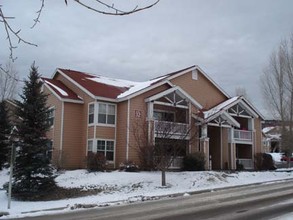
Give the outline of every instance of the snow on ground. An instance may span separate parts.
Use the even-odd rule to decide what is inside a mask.
[[[205,190],[212,190],[216,188],[226,187],[240,185],[293,178],[293,172],[242,172],[230,173],[210,171],[200,172],[167,172],[167,187],[160,187],[161,176],[161,172],[139,172],[135,173],[112,171],[114,172],[95,172],[89,173],[85,170],[66,171],[61,173],[56,179],[58,185],[67,188],[78,187],[84,190],[96,188],[102,189],[104,191],[96,195],[62,200],[39,202],[27,202],[12,200],[10,210],[7,209],[7,196],[5,191],[1,189],[2,185],[9,180],[8,170],[0,171],[0,212],[9,212],[11,215],[4,217],[21,217],[29,215],[37,215],[44,214],[44,210],[58,208],[63,208],[62,212],[68,211],[73,207],[77,207],[81,204],[101,206],[123,204],[131,203],[136,201],[140,201],[158,199],[158,196],[166,196],[172,194],[181,193],[186,195],[190,192]],[[56,210],[49,212],[61,212]]]

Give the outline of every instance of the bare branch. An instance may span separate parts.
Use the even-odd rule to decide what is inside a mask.
[[[17,74],[17,72],[14,68],[11,62],[10,62],[6,64],[5,69],[1,66],[0,67],[0,101],[8,98],[9,99],[13,98],[15,96],[17,83],[19,82]]]
[[[96,7],[91,6],[91,5],[80,0],[73,0],[77,3],[83,7],[84,7],[97,13],[98,13],[106,15],[117,15],[119,16],[128,15],[144,10],[148,9],[156,5],[160,0],[155,0],[155,2],[151,4],[144,7],[139,7],[137,4],[132,10],[124,11],[118,8],[113,4],[109,4],[104,2],[105,1],[97,0],[92,0],[92,3],[93,2],[100,6],[104,7],[105,10],[100,10]],[[37,45],[28,41],[24,40],[20,35],[21,29],[20,29],[16,31],[11,27],[8,21],[10,19],[14,19],[14,17],[9,17],[5,16],[1,8],[2,6],[1,4],[0,6],[0,22],[2,22],[3,23],[8,42],[10,54],[9,57],[12,62],[14,62],[17,58],[18,57],[14,57],[13,51],[18,47],[14,43],[12,38],[15,37],[19,43],[17,44],[22,43],[37,47]],[[34,19],[34,23],[31,28],[34,28],[40,21],[40,17],[45,6],[45,0],[39,0],[41,1],[41,5],[40,9],[36,12],[38,16]],[[68,4],[68,0],[64,0],[66,5]]]
[[[41,5],[40,9],[35,13],[37,13],[37,17],[34,19],[34,23],[31,28],[31,29],[35,27],[37,24],[38,23],[40,22],[39,18],[40,18],[42,11],[44,7],[45,0],[41,0]]]
[[[12,40],[12,36],[13,36],[18,39],[18,43],[22,43],[21,42],[32,46],[36,46],[37,48],[37,45],[23,39],[19,34],[21,30],[15,31],[9,24],[7,20],[10,17],[5,17],[5,16],[1,8],[0,6],[0,18],[2,19],[1,21],[4,25],[4,27],[7,37],[9,44],[10,56],[9,56],[12,61],[14,61],[18,58],[13,56],[13,50],[17,48],[13,43]]]
[[[144,10],[148,9],[156,5],[160,0],[156,0],[154,3],[144,7],[139,8],[138,6],[135,6],[135,8],[131,10],[127,11],[122,11],[122,10],[115,7],[114,4],[110,5],[102,1],[98,0],[92,0],[101,5],[102,5],[110,10],[110,11],[107,12],[107,11],[96,9],[98,8],[93,7],[88,4],[84,3],[79,0],[74,0],[75,2],[88,9],[101,14],[108,15],[121,16],[128,15]]]

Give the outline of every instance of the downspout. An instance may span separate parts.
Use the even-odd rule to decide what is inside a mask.
[[[129,128],[130,124],[130,99],[128,99],[127,114],[127,129],[126,144],[126,161],[128,161],[129,157],[129,130],[130,126]]]
[[[118,105],[116,105],[115,108],[115,132],[114,136],[115,134],[114,149],[114,159],[113,157],[114,161],[114,169],[116,169],[116,159],[117,143],[117,118],[118,112],[117,114],[118,110]]]
[[[231,127],[231,131],[230,136],[231,140],[230,145],[230,158],[231,156],[230,161],[231,165],[230,163],[230,169],[233,170],[235,168],[234,163],[235,163],[234,152],[234,129],[235,128]]]
[[[189,135],[189,154],[193,153],[192,152],[192,147],[191,142],[192,142],[191,138],[193,138],[193,134],[191,134],[192,130],[192,126],[191,128],[192,124],[191,125],[192,121],[191,117],[192,111],[191,107],[192,108],[190,101],[189,103],[189,127],[190,125],[189,130],[190,128]]]
[[[222,153],[222,149],[223,145],[222,140],[222,127],[220,124],[220,164],[221,162],[220,166],[221,170],[223,169],[222,162],[223,162]]]
[[[64,125],[64,103],[62,100],[61,116],[61,129],[60,142],[59,157],[59,166],[62,167],[62,157],[63,151],[62,153],[63,149],[63,141]]]
[[[254,163],[255,161],[255,156],[254,158],[256,150],[255,147],[256,149],[256,132],[254,120],[256,119],[252,118],[251,119],[251,123],[252,137],[253,135],[252,140],[253,140],[252,153],[252,164],[256,164]]]

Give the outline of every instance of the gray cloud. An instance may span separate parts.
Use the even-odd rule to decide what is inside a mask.
[[[66,7],[62,0],[47,0],[45,8],[41,17],[41,22],[33,29],[28,28],[32,25],[40,1],[31,0],[23,1],[10,0],[3,2],[2,10],[9,16],[17,16],[12,22],[14,27],[21,27],[23,37],[37,44],[37,48],[21,44],[14,52],[19,57],[15,64],[22,78],[27,75],[31,64],[34,60],[44,76],[50,76],[57,67],[68,68],[91,72],[113,77],[135,80],[145,80],[159,75],[195,64],[201,67],[224,89],[232,96],[237,86],[245,87],[252,101],[261,111],[265,111],[261,95],[259,78],[271,52],[277,46],[281,39],[288,36],[292,32],[293,2],[289,0],[277,1],[273,0],[243,1],[221,0],[217,1],[211,0],[200,1],[196,0],[162,0],[155,8],[125,17],[118,17],[99,15],[82,8],[72,2]],[[1,64],[6,61],[9,53],[4,33],[0,31],[0,37],[1,47],[0,54]],[[122,3],[124,8],[134,7],[129,4],[133,1],[127,0]]]

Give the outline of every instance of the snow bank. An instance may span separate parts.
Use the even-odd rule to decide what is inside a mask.
[[[158,196],[166,196],[172,194],[181,193],[186,195],[190,192],[208,189],[212,190],[216,188],[263,182],[293,178],[293,173],[289,172],[248,172],[230,173],[209,171],[201,172],[167,172],[167,187],[161,187],[161,172],[145,172],[131,173],[114,171],[105,173],[99,172],[95,172],[89,173],[85,170],[76,170],[74,171],[68,171],[61,173],[56,179],[57,185],[68,188],[77,187],[82,190],[95,189],[93,188],[103,189],[103,192],[95,195],[77,198],[54,201],[36,202],[27,202],[12,200],[11,209],[7,210],[7,197],[4,190],[0,190],[0,212],[10,212],[9,217],[21,217],[29,215],[36,215],[45,214],[43,210],[59,208],[63,208],[62,212],[68,211],[72,208],[113,205],[124,203],[131,203],[137,201],[141,201],[158,199]],[[7,170],[0,172],[1,185],[8,181]],[[37,212],[27,214],[23,212]],[[61,212],[57,210],[49,212]]]

